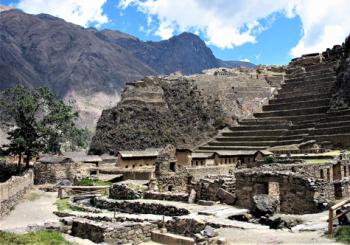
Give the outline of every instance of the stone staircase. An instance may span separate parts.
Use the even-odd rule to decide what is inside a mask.
[[[350,108],[346,110],[330,111],[330,104],[332,92],[331,91],[336,81],[336,76],[337,60],[333,58],[328,53],[324,53],[323,56],[319,54],[307,55],[297,59],[292,60],[287,69],[285,81],[273,98],[269,100],[268,104],[263,106],[262,112],[254,113],[254,118],[241,120],[237,126],[222,130],[215,138],[205,144],[198,147],[196,151],[205,152],[228,150],[232,151],[239,150],[254,150],[267,149],[271,147],[298,144],[311,140],[315,140],[319,143],[331,143],[335,146],[345,146],[350,144]]]

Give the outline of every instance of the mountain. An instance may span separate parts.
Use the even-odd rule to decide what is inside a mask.
[[[117,31],[107,30],[99,31],[92,28],[85,28],[46,14],[31,15],[15,9],[1,7],[0,22],[0,91],[19,83],[29,87],[46,86],[53,91],[61,98],[71,103],[80,113],[79,125],[93,128],[103,109],[112,107],[119,101],[121,92],[127,82],[139,80],[148,75],[166,74],[179,71],[185,74],[200,73],[202,70],[223,65],[199,37],[193,34],[185,33],[160,42],[144,42],[128,34]]]
[[[231,68],[243,66],[248,68],[256,66],[253,64],[248,62],[234,61],[223,61],[215,57],[212,52],[198,36],[194,34],[186,32],[163,41],[157,42],[148,41],[144,42],[130,35],[124,35],[123,33],[107,30],[105,30],[98,33],[97,35],[104,40],[114,43],[128,50],[136,57],[144,63],[160,74],[168,74],[180,71],[186,75],[198,73],[205,69],[220,67],[224,67]]]

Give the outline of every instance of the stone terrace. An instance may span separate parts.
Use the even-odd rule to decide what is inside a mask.
[[[305,55],[291,61],[286,70],[286,78],[278,92],[272,99],[270,99],[268,104],[263,106],[263,112],[255,113],[253,119],[244,119],[239,121],[239,125],[231,128],[222,130],[214,139],[198,147],[197,151],[202,152],[208,152],[224,150],[255,150],[264,149],[276,146],[295,145],[311,140],[316,140],[318,144],[332,144],[336,146],[344,146],[350,143],[350,110],[330,110],[330,102],[332,95],[332,89],[336,81],[336,72],[339,56],[342,55],[342,49],[336,48],[320,54],[315,54]]]

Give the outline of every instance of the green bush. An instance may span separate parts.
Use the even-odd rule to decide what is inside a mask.
[[[83,186],[108,186],[112,185],[112,182],[106,181],[102,181],[94,179],[88,177],[81,179],[78,183],[78,185]]]
[[[0,231],[0,244],[3,245],[58,245],[71,245],[73,244],[67,241],[63,238],[62,234],[56,231],[46,231],[41,231],[31,232],[24,234],[17,234],[9,232],[6,232]]]
[[[271,164],[275,162],[275,160],[273,156],[267,156],[265,159],[265,163],[267,164]]]
[[[334,236],[337,242],[339,242],[350,243],[350,227],[348,226],[341,226],[343,227],[339,227],[336,231]]]

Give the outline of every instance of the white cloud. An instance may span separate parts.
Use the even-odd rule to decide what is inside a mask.
[[[296,57],[306,53],[319,52],[323,51],[327,48],[331,48],[334,44],[341,44],[350,32],[350,27],[349,0],[333,0],[329,1],[311,0],[304,1],[298,0],[294,0],[295,8],[295,12],[301,19],[303,27],[303,33],[301,38],[296,46],[291,51],[292,56]]]
[[[154,18],[158,20],[159,25],[155,34],[165,39],[173,35],[175,31],[191,31],[204,34],[208,43],[215,45],[221,48],[232,48],[248,42],[252,43],[256,42],[256,35],[265,29],[260,20],[269,16],[275,12],[287,11],[288,0],[267,0],[263,1],[255,0],[218,0],[214,1],[206,0],[188,0],[184,1],[164,0],[121,0],[119,3],[119,8],[124,9],[130,6],[136,6],[138,10],[146,14],[150,18]]]
[[[243,58],[245,59],[243,59],[239,60],[245,62],[249,62],[251,61],[247,58]]]
[[[140,11],[147,15],[148,19],[158,20],[156,21],[147,21],[152,24],[153,33],[164,39],[168,38],[175,33],[185,31],[191,31],[197,33],[201,33],[204,37],[207,44],[212,44],[221,48],[231,48],[248,43],[255,43],[257,36],[271,26],[275,18],[275,13],[281,13],[290,18],[298,16],[302,23],[302,32],[301,37],[298,43],[291,51],[291,56],[299,56],[304,53],[315,52],[320,52],[336,44],[341,43],[350,32],[350,27],[349,0],[266,0],[262,1],[258,0],[214,0],[216,1],[207,0],[120,0],[119,4],[119,8],[124,9],[130,6],[134,6]],[[158,24],[154,31],[154,26],[158,21]],[[299,35],[299,33],[291,33],[291,35]]]
[[[108,18],[103,12],[103,6],[107,0],[20,0],[16,7],[23,10],[28,13],[34,14],[45,13],[65,19],[67,21],[86,27],[91,25],[98,26],[107,22],[108,22]]]

